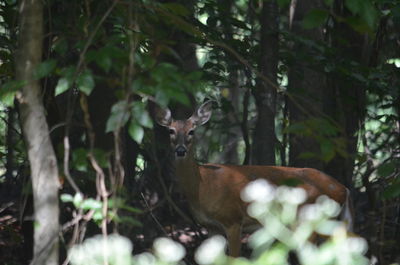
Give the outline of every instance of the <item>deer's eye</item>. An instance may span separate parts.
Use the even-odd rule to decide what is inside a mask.
[[[188,135],[193,136],[194,134],[194,130],[190,130],[188,133]]]
[[[173,129],[169,129],[169,133],[170,135],[174,135],[175,134],[175,130]]]

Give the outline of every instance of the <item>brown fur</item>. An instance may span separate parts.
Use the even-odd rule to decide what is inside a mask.
[[[175,164],[180,186],[189,202],[195,216],[200,223],[207,227],[215,228],[226,234],[229,248],[229,255],[239,257],[241,245],[241,231],[258,223],[249,217],[246,212],[247,204],[241,200],[240,193],[247,184],[253,180],[260,178],[265,179],[270,183],[278,186],[293,183],[305,190],[307,194],[307,203],[312,203],[321,195],[326,195],[340,204],[344,205],[349,202],[348,192],[346,188],[335,179],[315,169],[307,168],[297,168],[273,166],[247,166],[214,164],[198,165],[194,160],[193,135],[192,131],[197,127],[207,122],[211,114],[211,102],[205,102],[192,117],[184,121],[180,120],[173,121],[169,110],[163,110],[159,109],[156,115],[158,124],[169,128],[170,132],[171,146],[176,154]]]

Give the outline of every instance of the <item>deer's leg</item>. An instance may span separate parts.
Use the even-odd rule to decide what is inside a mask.
[[[236,223],[226,228],[226,233],[228,244],[228,250],[229,256],[236,257],[240,256],[241,248],[241,232],[242,226],[240,223]]]

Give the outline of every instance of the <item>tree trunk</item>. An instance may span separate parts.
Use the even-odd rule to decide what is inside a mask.
[[[311,69],[307,62],[303,61],[297,61],[290,67],[289,78],[289,91],[290,95],[289,102],[289,113],[290,125],[304,122],[315,117],[319,117],[322,112],[322,95],[326,85],[324,76],[321,72]],[[289,159],[289,165],[299,167],[309,167],[322,169],[323,165],[322,161],[317,156],[320,152],[320,144],[310,135],[291,134],[289,140],[290,144]],[[297,1],[293,23],[293,32],[298,35],[317,41],[323,41],[323,33],[321,28],[308,30],[304,30],[301,23],[308,11],[319,7],[321,1],[317,0],[310,1]],[[299,44],[295,44],[293,50],[313,56],[309,48]],[[315,154],[315,158],[303,159],[301,154],[306,152]]]
[[[6,141],[7,152],[6,157],[6,182],[9,186],[12,182],[13,176],[13,172],[15,169],[14,160],[15,162],[14,151],[15,140],[14,133],[15,135],[14,129],[15,129],[14,125],[15,121],[15,109],[11,106],[8,110],[7,130]]]
[[[228,112],[226,116],[226,119],[228,123],[226,128],[230,128],[224,132],[228,132],[223,140],[222,145],[224,146],[224,150],[221,154],[221,158],[220,160],[227,164],[239,164],[238,149],[238,142],[240,134],[240,128],[238,122],[238,117],[234,117],[239,113],[240,108],[239,107],[240,99],[239,101],[240,88],[239,71],[235,69],[229,69],[229,81],[228,85],[229,93],[228,99],[230,102],[232,107],[232,111]]]
[[[336,155],[326,166],[324,171],[338,178],[341,182],[351,189],[354,166],[357,150],[358,137],[356,133],[360,128],[360,126],[365,117],[365,108],[366,88],[351,80],[338,76],[332,76],[329,80],[329,86],[325,101],[326,102],[324,111],[330,116],[338,122],[343,130],[346,146],[347,157]],[[340,52],[340,58],[348,58],[363,65],[368,66],[370,55],[368,49],[368,38],[353,30],[350,26],[345,23],[337,22],[335,29],[335,34],[344,38],[349,41],[345,42],[339,41],[331,44]],[[345,17],[349,15],[347,10],[343,7],[344,3],[341,1],[336,1],[335,6],[336,13],[341,17]]]
[[[227,63],[226,67],[229,74],[226,90],[230,92],[225,96],[227,101],[229,101],[231,109],[225,113],[224,120],[226,124],[222,139],[221,140],[221,145],[224,146],[223,150],[220,155],[219,161],[228,164],[239,164],[238,149],[238,142],[240,135],[240,128],[238,123],[239,119],[237,116],[240,111],[239,105],[240,101],[240,81],[239,77],[240,73],[238,69],[241,67],[236,60],[232,60],[232,58],[229,54],[225,54],[225,60]],[[223,40],[230,45],[234,40],[234,26],[225,19],[232,17],[234,12],[233,9],[235,4],[233,0],[221,0],[221,5],[218,5],[218,11],[219,15],[222,19],[221,22],[221,26],[223,30]]]
[[[31,169],[32,182],[34,202],[34,217],[35,221],[34,230],[34,258],[31,264],[37,264],[54,265],[58,264],[58,241],[59,225],[58,190],[59,186],[57,160],[51,143],[43,105],[41,98],[41,91],[40,82],[33,77],[33,73],[37,66],[41,62],[43,31],[43,8],[41,0],[30,0],[28,1],[22,1],[20,7],[20,21],[19,46],[16,61],[16,75],[17,79],[25,82],[21,92],[18,97],[20,104],[20,116]]]
[[[275,165],[275,144],[276,140],[275,131],[275,119],[276,97],[276,87],[259,79],[257,85],[253,92],[255,98],[257,110],[257,119],[253,137],[252,159],[251,164],[262,164]],[[278,54],[278,18],[279,16],[277,4],[275,0],[264,1],[262,11],[260,18],[261,28],[261,41],[260,45],[261,49],[261,58],[259,64],[260,72],[270,80],[274,84],[276,84],[277,76]]]

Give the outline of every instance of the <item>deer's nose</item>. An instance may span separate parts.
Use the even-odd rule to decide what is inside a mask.
[[[177,155],[179,157],[184,157],[186,155],[187,151],[186,147],[185,147],[181,145],[179,146],[175,149],[176,156]]]

